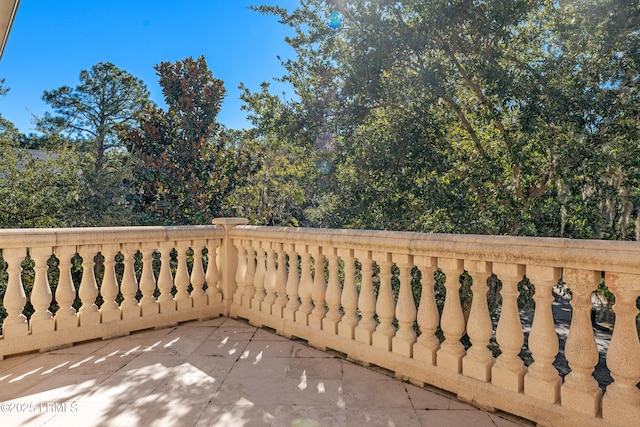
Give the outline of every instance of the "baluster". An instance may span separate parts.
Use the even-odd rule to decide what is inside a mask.
[[[460,276],[464,270],[463,261],[458,259],[442,258],[438,260],[438,265],[446,276],[445,285],[446,293],[444,306],[441,319],[441,326],[445,339],[437,353],[437,366],[456,373],[460,373],[462,366],[462,359],[465,354],[464,345],[459,341],[465,332],[465,323],[459,294],[460,282]]]
[[[208,254],[208,262],[205,277],[207,285],[206,294],[208,298],[208,303],[210,306],[216,304],[222,304],[223,298],[222,294],[218,288],[219,276],[217,264],[217,249],[220,245],[220,241],[216,239],[208,240],[207,244]]]
[[[311,296],[313,284],[313,280],[311,272],[311,257],[308,246],[304,245],[300,245],[298,249],[301,253],[301,275],[299,287],[299,294],[301,303],[295,316],[295,321],[304,325],[308,325],[308,318],[312,311],[313,307]]]
[[[256,272],[254,278],[255,293],[251,302],[251,308],[254,310],[261,310],[261,305],[266,295],[265,290],[265,281],[266,271],[265,260],[266,252],[261,246],[260,242],[254,242],[254,247],[256,251]]]
[[[565,347],[565,356],[572,371],[565,378],[564,383],[561,387],[561,402],[563,407],[567,407],[587,414],[593,417],[599,415],[602,394],[597,382],[592,375],[599,358],[598,352],[590,316],[592,306],[591,299],[591,293],[596,289],[600,279],[600,272],[565,268],[563,272],[563,279],[572,291],[571,307],[572,306],[571,324]]]
[[[272,306],[276,299],[276,275],[275,252],[272,246],[268,243],[266,243],[267,263],[264,284],[266,295],[261,304],[261,311],[271,315]]]
[[[94,258],[98,251],[98,245],[84,245],[79,247],[79,253],[82,258],[83,272],[79,290],[79,296],[82,304],[78,314],[80,326],[96,325],[100,323],[100,313],[95,302],[99,292],[96,281],[94,267],[95,265]]]
[[[160,259],[161,265],[157,283],[160,294],[158,301],[160,308],[160,313],[170,313],[176,311],[176,303],[171,292],[173,288],[173,277],[171,271],[171,253],[173,246],[173,242],[162,242],[160,245]]]
[[[328,266],[329,274],[325,297],[328,308],[326,315],[322,322],[322,329],[331,333],[332,334],[337,334],[337,327],[338,323],[341,319],[342,315],[340,308],[341,302],[341,288],[339,276],[339,259],[335,248],[330,248],[327,255],[328,261]]]
[[[277,297],[272,308],[271,314],[281,318],[283,315],[284,308],[287,304],[286,286],[287,274],[287,257],[282,243],[276,243],[277,251],[277,264],[275,286]]]
[[[236,274],[235,279],[237,286],[233,296],[233,304],[241,305],[243,296],[245,291],[246,284],[244,280],[246,272],[247,266],[247,251],[241,239],[239,239],[234,241],[234,244],[237,249],[238,255],[238,262],[236,270]]]
[[[193,307],[193,302],[188,293],[188,289],[190,282],[187,263],[187,251],[189,248],[189,242],[177,242],[176,248],[177,252],[177,260],[178,262],[175,279],[176,293],[174,297],[176,301],[177,310],[189,309]]]
[[[344,312],[342,319],[338,325],[338,335],[346,338],[352,340],[354,339],[354,332],[359,320],[357,315],[358,299],[358,293],[355,280],[356,273],[354,251],[351,249],[338,249],[338,253],[344,262],[344,283],[342,291],[341,302]]]
[[[31,333],[34,334],[53,331],[55,327],[53,316],[49,309],[52,299],[52,294],[47,275],[48,268],[47,261],[52,256],[52,251],[51,247],[37,247],[30,249],[30,255],[34,262],[34,270],[35,276],[30,300],[35,310],[30,320],[30,325]]]
[[[256,270],[256,252],[250,242],[246,245],[247,255],[247,266],[244,280],[245,284],[245,291],[242,298],[242,305],[250,309],[252,299],[253,299],[255,292],[255,283],[254,285]]]
[[[310,316],[309,317],[309,326],[318,329],[322,329],[322,321],[326,314],[325,299],[326,289],[324,256],[322,254],[322,247],[313,247],[311,250],[314,260],[314,264],[315,270],[313,283],[312,296],[314,307]]]
[[[7,248],[3,250],[3,256],[8,265],[7,271],[8,275],[8,282],[4,297],[3,303],[8,315],[4,320],[3,325],[3,335],[5,339],[8,338],[20,337],[28,335],[29,326],[26,318],[22,313],[26,304],[26,297],[21,277],[22,268],[21,263],[26,256],[26,250],[23,248]]]
[[[392,339],[395,334],[395,328],[392,323],[395,315],[395,307],[391,281],[392,277],[391,269],[392,265],[391,254],[387,253],[379,253],[375,252],[374,258],[379,267],[380,271],[379,275],[380,279],[380,284],[376,306],[376,310],[379,319],[379,323],[375,331],[372,335],[372,346],[388,351],[392,351]]]
[[[435,287],[435,280],[434,275],[437,268],[437,259],[432,257],[425,257],[421,256],[415,258],[415,261],[420,267],[422,275],[421,282],[421,296],[417,316],[417,322],[420,330],[420,334],[413,348],[413,358],[427,363],[432,366],[436,366],[436,356],[437,352],[440,347],[440,341],[436,335],[436,331],[439,324],[440,318],[436,302],[434,289]]]
[[[136,298],[138,287],[137,279],[135,273],[135,260],[134,258],[137,251],[138,244],[122,244],[122,253],[124,257],[124,269],[121,287],[121,292],[124,298],[121,304],[122,319],[140,318],[140,306]]]
[[[156,244],[142,244],[141,249],[143,257],[143,264],[139,286],[142,296],[139,303],[142,316],[150,316],[157,315],[160,311],[160,307],[154,295],[156,288],[156,280],[153,271],[153,253],[156,247]]]
[[[376,299],[374,291],[372,276],[373,276],[373,262],[371,252],[358,250],[354,254],[361,263],[361,273],[362,279],[358,301],[358,307],[361,314],[361,318],[354,331],[355,340],[363,343],[370,346],[372,342],[372,335],[378,324],[374,317],[375,315]]]
[[[559,397],[561,380],[553,363],[558,352],[559,345],[552,312],[553,295],[551,290],[557,283],[561,274],[561,270],[557,268],[527,265],[527,275],[532,282],[536,289],[534,296],[535,306],[534,316],[528,342],[534,362],[530,365],[524,380],[524,394],[552,403],[558,402]]]
[[[400,272],[399,278],[400,282],[400,286],[396,308],[396,318],[398,321],[398,330],[392,341],[392,346],[393,352],[408,357],[412,357],[412,352],[413,346],[416,341],[416,334],[413,327],[416,320],[417,312],[413,296],[412,281],[412,277],[411,270],[413,266],[413,261],[412,256],[403,254],[393,254],[392,258],[398,267]]]
[[[191,294],[191,297],[193,301],[193,306],[196,308],[207,306],[207,297],[204,290],[205,278],[205,274],[203,264],[203,250],[205,246],[205,241],[195,240],[192,247],[194,253],[193,256],[193,264],[191,276],[191,283],[193,287]]]
[[[615,296],[615,304],[613,308],[615,313],[615,324],[611,341],[607,354],[606,362],[614,382],[608,386],[603,398],[602,414],[604,419],[620,425],[637,425],[640,415],[640,391],[637,386],[640,381],[640,343],[636,323],[638,312],[636,301],[639,295],[638,288],[640,277],[634,274],[612,273],[606,272],[604,281]]]
[[[115,272],[115,257],[119,250],[119,244],[112,244],[110,245],[101,245],[100,251],[104,258],[104,273],[100,292],[103,298],[103,303],[100,308],[101,316],[101,322],[105,323],[122,319],[120,307],[116,301],[119,290]]]
[[[487,281],[491,274],[491,263],[486,262],[465,260],[464,267],[471,276],[473,281],[471,289],[473,295],[471,308],[467,325],[467,330],[471,343],[471,347],[467,350],[467,354],[462,361],[464,375],[486,382],[490,381],[491,375],[491,369],[495,361],[488,347],[492,334],[492,325],[487,300],[487,296],[488,288]]]
[[[287,251],[289,262],[289,270],[286,285],[287,303],[283,313],[283,318],[293,321],[295,320],[295,314],[297,311],[300,304],[298,293],[299,282],[298,259],[298,253],[296,252],[294,244],[287,244]]]
[[[58,269],[59,273],[58,285],[56,289],[55,298],[58,303],[59,307],[54,317],[56,330],[62,330],[78,327],[78,318],[76,310],[72,307],[76,297],[76,290],[72,281],[71,268],[71,259],[76,253],[75,247],[69,246],[61,246],[54,249],[55,254],[59,261]],[[119,316],[119,307],[117,307],[118,313]]]
[[[492,267],[493,271],[501,281],[502,285],[501,291],[502,301],[501,313],[496,331],[496,336],[501,352],[491,370],[491,383],[514,392],[523,391],[524,376],[527,370],[519,356],[520,351],[524,342],[524,336],[517,303],[519,293],[517,287],[525,273],[525,265],[494,263]]]

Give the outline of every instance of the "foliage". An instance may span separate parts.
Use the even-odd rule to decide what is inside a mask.
[[[63,86],[57,89],[43,92],[43,100],[52,106],[57,116],[46,115],[40,127],[49,126],[57,128],[81,141],[85,141],[87,146],[93,145],[92,153],[95,158],[95,171],[100,173],[105,165],[105,155],[109,150],[122,149],[123,145],[117,138],[116,126],[128,128],[135,124],[134,115],[150,103],[148,90],[142,81],[109,62],[99,62],[87,70],[80,71],[80,84],[74,88]]]
[[[308,151],[298,144],[293,131],[285,138],[275,138],[276,132],[260,127],[265,126],[282,126],[287,119],[280,114],[287,114],[286,106],[276,97],[268,93],[269,84],[264,83],[261,92],[253,94],[245,86],[241,97],[246,103],[245,109],[250,111],[249,118],[254,123],[254,128],[244,132],[241,139],[246,148],[256,153],[257,163],[257,171],[232,193],[228,203],[235,208],[235,214],[249,219],[251,224],[296,226],[305,225],[305,209],[309,204],[309,196],[316,184],[314,178],[317,160],[315,155],[309,155]],[[268,116],[275,118],[269,123],[260,119]]]
[[[123,143],[117,137],[116,128],[129,129],[135,125],[134,114],[150,104],[148,90],[142,81],[109,62],[99,62],[89,69],[80,71],[80,84],[73,88],[66,86],[44,92],[43,100],[53,107],[55,116],[48,113],[36,123],[41,135],[33,135],[23,138],[23,144],[56,151],[62,141],[74,146],[82,162],[83,188],[77,205],[75,226],[110,226],[131,224],[133,220],[126,202],[131,173]]]
[[[255,94],[247,107],[254,112],[254,124],[266,139],[290,141],[301,149],[302,157],[325,156],[316,174],[318,189],[306,191],[307,219],[323,226],[394,229],[423,231],[609,238],[629,238],[640,232],[637,209],[638,181],[638,99],[640,6],[623,0],[554,2],[549,0],[503,1],[333,1],[307,0],[291,12],[276,6],[261,6],[254,9],[278,17],[280,22],[293,28],[296,36],[286,39],[296,52],[296,58],[283,62],[287,74],[281,79],[293,85],[297,99],[278,102],[266,94]],[[320,136],[328,133],[332,151],[315,146]],[[278,104],[275,115],[268,108]]]
[[[222,81],[214,78],[203,56],[195,60],[188,58],[174,63],[162,62],[155,67],[159,77],[165,100],[169,108],[165,111],[154,106],[148,106],[143,113],[138,114],[139,127],[132,129],[120,128],[119,133],[132,155],[134,191],[130,199],[139,222],[145,224],[209,224],[215,217],[224,215],[223,202],[236,185],[250,173],[252,167],[251,152],[241,147],[237,148],[237,134],[225,130],[215,121],[226,92]]]
[[[0,116],[0,197],[3,201],[0,207],[0,226],[4,228],[71,226],[74,222],[73,215],[81,189],[80,161],[77,155],[67,147],[62,147],[56,152],[24,149],[18,146],[19,132],[10,122]]]

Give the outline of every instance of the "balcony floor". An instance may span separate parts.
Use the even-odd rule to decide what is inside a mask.
[[[69,426],[80,420],[83,426],[120,426],[143,425],[181,426],[403,426],[517,426],[522,424],[480,410],[426,389],[419,388],[321,351],[236,320],[220,318],[214,320],[182,324],[178,327],[147,331],[111,340],[94,341],[42,354],[29,354],[0,361],[0,417],[2,426],[34,425]]]

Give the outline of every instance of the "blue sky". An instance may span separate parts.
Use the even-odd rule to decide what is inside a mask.
[[[22,133],[33,132],[32,114],[40,116],[51,109],[41,100],[43,90],[51,90],[64,85],[77,86],[80,71],[100,62],[111,62],[144,81],[151,93],[152,100],[163,106],[161,90],[153,66],[162,61],[172,61],[204,55],[215,77],[224,80],[227,96],[217,119],[230,128],[248,127],[239,97],[238,83],[242,82],[252,90],[257,91],[261,82],[269,82],[285,73],[277,57],[288,58],[293,56],[293,51],[284,40],[285,36],[293,34],[292,30],[278,23],[276,17],[263,15],[248,9],[249,5],[276,4],[291,10],[299,4],[296,0],[72,0],[22,0],[3,56],[0,62],[0,77],[6,78],[5,85],[11,89],[6,96],[0,98],[0,115],[13,122]],[[288,88],[274,82],[274,89],[280,92]],[[294,96],[289,88],[286,95]]]

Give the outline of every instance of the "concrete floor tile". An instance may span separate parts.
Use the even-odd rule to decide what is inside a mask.
[[[247,358],[256,358],[254,357],[268,358],[291,357],[292,351],[294,346],[294,342],[280,341],[266,341],[268,340],[258,341],[252,340],[244,350]]]
[[[220,326],[226,327],[241,328],[250,328],[257,329],[257,327],[250,325],[247,321],[240,319],[235,319],[227,317],[222,317],[223,321]]]
[[[261,404],[250,401],[244,398],[240,398],[235,401],[227,404],[221,404],[215,400],[210,403],[201,414],[195,425],[198,427],[227,427],[231,426],[254,427],[260,427],[271,426],[273,421],[277,405]]]
[[[152,426],[173,427],[192,426],[197,422],[206,406],[206,403],[201,403],[191,402],[178,405],[174,403],[153,402],[149,402],[144,405],[140,405],[126,408],[110,420],[110,424],[119,427],[144,426]]]
[[[191,336],[179,335],[170,335],[157,346],[156,346],[146,352],[162,353],[182,355],[185,356],[190,355],[203,343],[203,339]]]
[[[232,369],[236,363],[236,359],[213,356],[201,355],[189,355],[186,359],[191,365],[208,374],[218,376],[222,375],[226,376]]]
[[[311,358],[291,358],[289,365],[289,369],[287,373],[287,377],[294,378],[298,378],[304,374],[307,378],[320,379],[341,379],[343,375],[342,367],[343,361],[337,358],[331,359],[321,358],[323,359]]]
[[[217,405],[233,405],[239,402],[248,402],[252,404],[271,405],[276,406],[283,403],[282,398],[283,393],[280,387],[274,390],[274,382],[269,379],[243,378],[236,378],[231,381],[228,377],[213,395],[211,402]]]
[[[56,355],[45,353],[33,358],[27,359],[22,363],[15,366],[11,370],[5,371],[5,374],[0,382],[0,402],[14,398],[18,398],[27,395],[29,390],[46,380],[60,373],[64,373],[69,374],[69,368],[76,365],[83,356],[77,355]],[[104,378],[112,372],[106,372],[103,376],[94,370],[93,375],[94,378],[101,376]],[[79,370],[70,374],[83,374]],[[91,358],[93,356],[87,356],[83,359]]]
[[[313,425],[344,426],[377,425],[386,426],[451,426],[462,425],[510,427],[517,425],[528,425],[483,412],[440,393],[406,384],[382,373],[354,364],[332,354],[313,349],[302,342],[292,341],[233,319],[220,318],[204,322],[192,322],[163,330],[150,330],[106,341],[94,341],[46,353],[12,357],[0,362],[0,401],[26,404],[37,403],[37,409],[28,414],[3,413],[2,425],[37,425],[66,427],[80,423],[84,426],[119,426],[142,425],[182,426],[282,426],[309,427]]]
[[[424,388],[417,387],[411,384],[405,384],[405,387],[415,409],[430,410],[445,410],[449,409],[454,410],[477,410],[473,406],[456,400],[455,397],[448,397],[442,394],[437,393]]]
[[[114,412],[108,403],[82,402],[66,402],[66,405],[62,407],[54,407],[45,409],[48,414],[52,416],[49,421],[45,424],[48,427],[60,427],[76,425],[80,419],[83,427],[103,426],[108,427],[116,425],[110,422]]]
[[[337,410],[334,408],[328,408],[312,406],[306,406],[292,405],[294,406],[283,405],[276,408],[272,424],[272,426],[310,427],[343,427],[347,426],[347,416],[345,410]]]
[[[170,340],[176,337],[181,337],[198,339],[202,340],[206,339],[209,335],[218,329],[218,327],[209,326],[205,326],[200,323],[195,323],[188,327],[183,327],[175,329],[165,336],[166,339]]]
[[[396,379],[383,373],[377,371],[371,368],[360,366],[352,362],[343,361],[343,376],[345,380],[372,380],[379,381],[384,380],[393,381],[397,381]]]
[[[162,353],[147,353],[145,354],[141,354],[130,361],[120,370],[119,374],[126,374],[128,371],[145,367],[151,366],[155,369],[165,369],[180,365],[187,360],[187,356]]]
[[[248,341],[252,339],[255,332],[247,330],[225,329],[218,329],[209,334],[208,340],[218,341],[227,340],[231,340],[238,341],[242,340],[244,341]]]
[[[54,354],[84,354],[82,355],[90,354],[97,351],[109,343],[109,341],[105,340],[93,340],[74,344],[69,347],[61,348],[50,351],[49,353]]]
[[[438,427],[442,426],[453,427],[466,427],[470,426],[479,427],[495,427],[495,425],[487,413],[478,410],[474,411],[458,410],[417,410],[416,414],[420,422],[422,427]]]
[[[276,334],[275,331],[271,330],[258,329],[252,339],[252,341],[260,341],[264,340],[271,341],[276,341],[296,343],[289,339]]]
[[[39,353],[33,353],[17,356],[12,356],[0,361],[0,381],[2,381],[6,376],[11,371],[16,367],[40,355]]]
[[[111,402],[115,404],[126,404],[148,396],[161,385],[168,381],[174,380],[174,374],[168,369],[162,368],[158,365],[147,365],[142,367],[118,373],[118,375],[113,375],[101,382],[85,395],[80,397],[78,401],[103,402]]]
[[[392,409],[388,408],[384,409],[368,408],[351,408],[346,412],[347,422],[347,426],[388,427],[421,427],[420,421],[414,411],[403,409]]]
[[[216,327],[220,326],[225,323],[228,319],[224,317],[218,317],[216,318],[207,320],[199,321],[198,320],[189,322],[181,323],[179,328],[202,327]]]
[[[196,355],[201,355],[214,356],[226,358],[231,358],[236,360],[241,356],[249,342],[249,340],[234,340],[227,338],[221,339],[210,339],[201,343],[191,354]]]
[[[85,374],[94,375],[98,378],[103,378],[109,375],[115,374],[125,367],[129,363],[135,359],[136,355],[117,354],[102,355],[91,354],[69,365],[62,368],[58,373],[62,373],[65,371],[71,374],[83,375]]]
[[[278,388],[278,392],[281,397],[280,401],[285,402],[290,405],[311,406],[336,410],[343,410],[346,406],[343,393],[341,380],[323,379],[308,379],[302,378],[297,380],[286,380],[281,383]]]
[[[525,420],[517,420],[514,416],[513,420],[506,418],[509,414],[504,414],[504,417],[494,413],[494,414],[489,413],[488,415],[497,427],[518,427],[524,425],[535,426],[536,424],[532,422],[528,422]]]
[[[102,380],[93,375],[86,374],[84,375],[71,375],[64,373],[44,379],[29,389],[25,390],[25,394],[30,401],[43,403],[64,401],[73,401],[81,397],[99,384]]]
[[[169,407],[188,407],[201,406],[201,411],[211,401],[214,395],[221,386],[222,381],[208,376],[194,374],[187,376],[175,375],[171,378],[165,380],[156,387],[151,394],[155,394],[162,397],[163,404]]]
[[[263,358],[256,356],[252,358],[240,358],[229,373],[229,378],[245,378],[249,377],[258,378],[270,378],[277,381],[278,380],[286,378],[289,368],[290,359],[286,358]]]
[[[305,344],[299,343],[295,343],[293,349],[292,356],[298,358],[334,358],[335,356],[325,352],[316,349]]]
[[[2,424],[5,426],[11,426],[32,427],[45,425],[50,426],[52,420],[56,414],[54,413],[47,412],[46,409],[41,410],[38,404],[34,408],[34,410],[28,409],[24,411],[22,406],[18,407],[16,406],[14,410],[7,410],[2,412]]]
[[[211,338],[224,338],[228,337],[231,339],[239,340],[244,339],[251,339],[256,332],[257,328],[253,326],[236,321],[229,322],[225,322],[212,331]]]
[[[398,381],[380,381],[358,380],[343,381],[344,387],[344,399],[348,408],[393,408],[414,409],[402,382]]]
[[[116,339],[110,342],[106,345],[93,352],[92,354],[105,355],[110,354],[116,351],[126,355],[135,354],[139,354],[143,352],[155,351],[160,349],[171,340],[165,339],[169,332],[161,334],[157,331],[152,331],[150,332],[144,332],[129,336]]]

